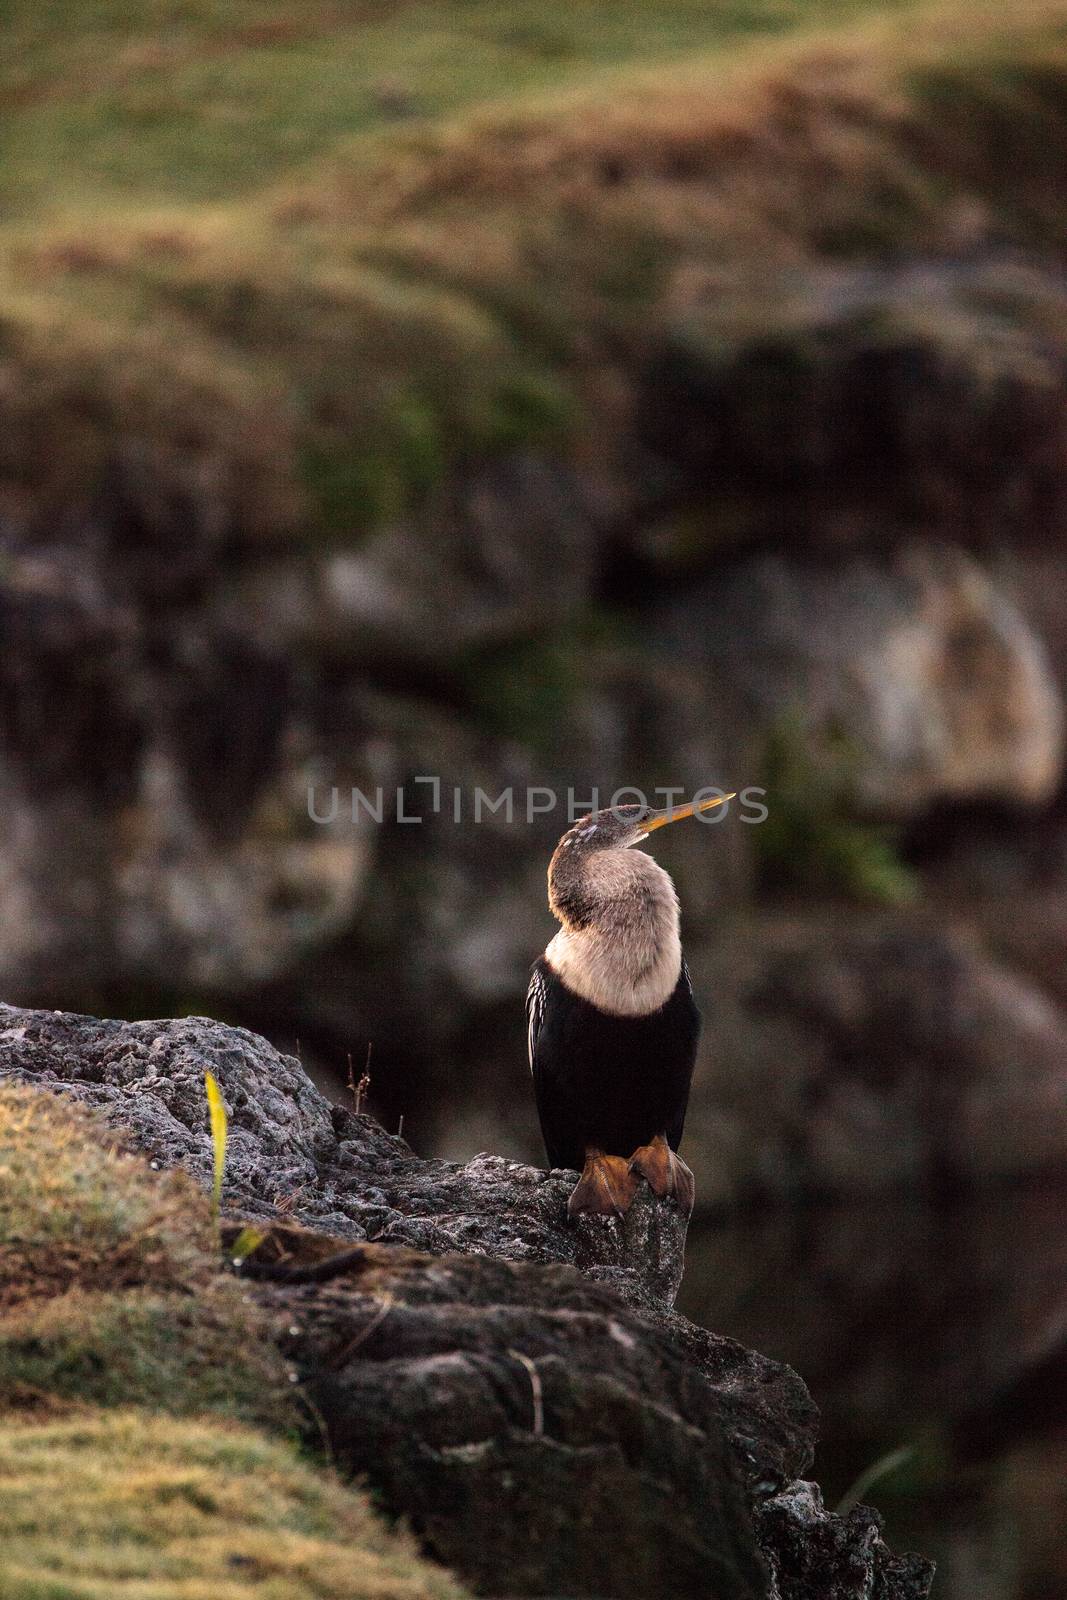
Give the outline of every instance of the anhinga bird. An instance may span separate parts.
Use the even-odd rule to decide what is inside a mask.
[[[678,900],[672,879],[647,853],[630,848],[659,827],[723,803],[725,796],[660,811],[636,804],[600,811],[577,822],[559,841],[548,870],[548,905],[562,926],[533,968],[527,999],[529,1057],[547,1156],[552,1167],[579,1169],[582,1175],[569,1201],[570,1213],[625,1214],[643,1176],[658,1196],[673,1195],[684,1212],[693,1210],[693,1175],[676,1153],[681,1139],[701,1022],[681,949]]]

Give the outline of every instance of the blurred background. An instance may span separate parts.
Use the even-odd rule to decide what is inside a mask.
[[[832,1496],[875,1474],[891,1542],[938,1556],[940,1600],[1061,1600],[1067,1592],[1067,801],[1063,785],[1067,639],[1067,0],[950,4],[929,0],[301,0],[12,0],[3,21],[0,297],[0,992],[8,1001],[125,1017],[202,1012],[264,1032],[341,1099],[369,1061],[371,1108],[424,1155],[542,1157],[527,1076],[522,1002],[529,964],[552,933],[543,874],[566,815],[523,816],[525,789],[765,787],[767,821],[672,828],[655,852],[676,878],[705,1035],[685,1147],[699,1185],[684,1308],[697,1319],[797,1365],[825,1415],[818,1475]],[[454,822],[451,795],[511,788],[517,812]],[[346,805],[352,787],[387,798],[381,825]],[[433,814],[425,775],[440,777],[446,805]]]

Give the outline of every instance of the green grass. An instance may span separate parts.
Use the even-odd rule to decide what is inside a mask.
[[[133,444],[163,490],[203,462],[214,505],[239,537],[356,539],[423,504],[458,462],[516,447],[587,452],[626,427],[633,380],[651,344],[720,273],[752,279],[827,258],[953,251],[953,200],[987,208],[992,236],[1022,246],[1050,243],[1067,221],[1058,172],[1067,153],[1066,0],[1030,0],[1011,11],[952,0],[722,0],[417,3],[156,0],[133,12],[80,0],[40,7],[21,1],[8,11],[0,94],[6,144],[0,203],[0,493],[17,508],[45,516],[89,497],[114,459]]]
[[[457,663],[457,674],[467,712],[475,722],[497,737],[524,740],[550,760],[559,748],[561,730],[571,725],[590,679],[590,663],[594,661],[603,666],[613,658],[634,657],[633,641],[623,620],[608,610],[591,610],[571,618],[566,629],[477,649]]]
[[[282,1363],[274,1350],[264,1320],[255,1314],[237,1282],[220,1279],[204,1290],[164,1293],[135,1289],[88,1292],[76,1290],[55,1297],[30,1300],[0,1316],[0,1408],[45,1400],[106,1407],[136,1405],[178,1416],[212,1413],[295,1433],[300,1421]]]
[[[870,0],[648,0],[638,5],[601,0],[525,5],[489,0],[291,5],[272,0],[156,3],[130,8],[70,1],[43,6],[16,4],[6,31],[9,47],[3,81],[12,133],[3,182],[4,200],[22,212],[80,210],[87,200],[125,204],[137,194],[150,203],[229,200],[322,156],[342,140],[404,122],[438,120],[482,102],[557,89],[628,63],[663,64],[749,36],[779,36],[795,29],[845,19],[871,8]]]

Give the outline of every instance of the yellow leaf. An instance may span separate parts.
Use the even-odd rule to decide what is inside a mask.
[[[250,1224],[243,1227],[231,1246],[230,1255],[235,1262],[242,1260],[259,1248],[267,1237],[267,1233]]]
[[[213,1210],[217,1219],[220,1207],[226,1158],[228,1118],[218,1084],[213,1074],[207,1072],[204,1077],[209,1110],[210,1125],[214,1154]]]

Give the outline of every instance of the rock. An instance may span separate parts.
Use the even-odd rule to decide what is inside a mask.
[[[1052,796],[1062,773],[1064,711],[1043,646],[1013,601],[969,556],[954,548],[911,545],[880,561],[861,556],[827,566],[770,554],[734,565],[672,608],[663,628],[692,660],[713,659],[722,664],[754,716],[768,729],[789,720],[817,763],[821,747],[849,753],[849,787],[866,811],[893,818],[916,816],[935,802],[998,797],[1015,805],[1043,802]]]
[[[685,1147],[705,1203],[747,1193],[844,1195],[969,1186],[1058,1167],[1067,1153],[1067,1092],[1061,1067],[1067,1054],[1067,1014],[1042,991],[989,957],[977,942],[950,930],[921,910],[855,912],[846,923],[821,911],[749,919],[729,948],[689,954],[697,992],[704,995],[709,1048],[698,1069],[688,1115]]]
[[[303,1393],[326,1421],[333,1455],[344,1472],[367,1477],[379,1496],[411,1520],[435,1557],[458,1571],[482,1594],[615,1594],[619,1593],[757,1596],[765,1589],[737,1458],[723,1430],[731,1409],[723,1373],[712,1383],[672,1336],[636,1319],[609,1290],[588,1283],[571,1269],[448,1256],[430,1267],[424,1257],[376,1248],[360,1269],[326,1286],[299,1285],[260,1292],[289,1333],[282,1346],[303,1379]],[[734,1436],[756,1432],[748,1357],[739,1350],[724,1363],[741,1392],[732,1419]],[[756,1447],[759,1471],[774,1476],[793,1465],[792,1452],[766,1451],[765,1436]],[[476,1509],[493,1506],[492,1527]]]
[[[249,1033],[201,1019],[130,1024],[4,1006],[0,1012],[0,1075],[84,1100],[160,1165],[181,1164],[207,1185],[213,1163],[202,1087],[205,1069],[216,1073],[231,1115],[225,1199],[230,1212],[268,1222],[267,1237],[243,1271],[271,1315],[315,1422],[342,1467],[367,1475],[383,1502],[482,1594],[595,1596],[639,1586],[641,1595],[803,1600],[820,1573],[839,1600],[912,1600],[932,1574],[924,1563],[895,1563],[871,1533],[871,1517],[833,1518],[797,1480],[811,1466],[815,1409],[796,1374],[678,1317],[669,1306],[684,1227],[669,1203],[657,1203],[629,1229],[610,1232],[601,1251],[566,1225],[565,1200],[573,1179],[483,1155],[462,1168],[420,1160],[366,1117],[329,1106],[294,1062]],[[762,1510],[781,1496],[789,1507],[802,1495],[804,1515]],[[661,1243],[650,1275],[645,1256],[650,1227]]]
[[[361,547],[329,555],[321,562],[317,603],[306,615],[313,631],[297,645],[329,646],[332,651],[356,660],[426,662],[435,673],[459,652],[557,627],[573,618],[590,599],[595,569],[596,533],[582,486],[575,473],[530,454],[517,454],[479,467],[465,481],[450,483],[421,514],[377,531]]]
[[[1063,538],[1064,280],[1061,270],[987,251],[928,259],[892,253],[893,265],[827,261],[760,273],[719,271],[680,313],[646,367],[639,411],[638,436],[687,482],[703,513],[698,530],[689,518],[676,519],[675,537],[657,541],[671,564],[691,567],[717,553],[757,547],[832,553],[880,548],[918,531],[984,551],[1005,544],[1040,549]]]
[[[802,1482],[763,1503],[759,1515],[762,1538],[777,1552],[773,1600],[849,1600],[858,1594],[873,1600],[892,1594],[903,1600],[920,1600],[929,1593],[930,1565],[917,1556],[892,1557],[881,1539],[882,1520],[867,1506],[856,1506],[845,1516],[827,1517],[817,1485]]]
[[[117,980],[159,990],[178,984],[194,992],[245,991],[288,969],[308,944],[336,935],[355,915],[373,857],[369,826],[317,826],[308,818],[308,788],[320,778],[322,742],[314,728],[314,707],[271,645],[187,619],[173,635],[161,619],[110,593],[88,557],[66,593],[56,593],[63,557],[50,557],[13,559],[0,578],[0,620],[7,641],[0,676],[4,729],[0,745],[0,798],[9,821],[0,850],[0,881],[23,914],[7,918],[0,940],[0,969],[8,992],[54,992],[60,969],[66,994],[98,992]],[[353,739],[345,761],[333,764],[334,778],[371,786],[375,753],[372,743]]]

